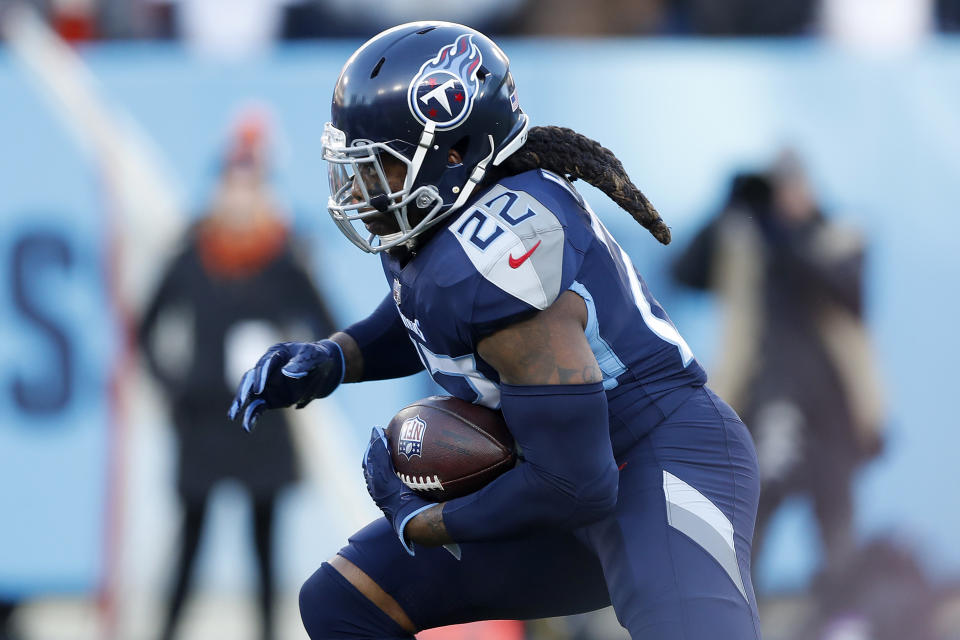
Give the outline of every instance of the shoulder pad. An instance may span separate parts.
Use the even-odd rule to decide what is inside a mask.
[[[511,190],[500,183],[490,189],[448,227],[463,249],[476,271],[495,286],[536,309],[546,309],[560,294],[564,257],[564,226],[558,216],[530,194],[519,190]]]

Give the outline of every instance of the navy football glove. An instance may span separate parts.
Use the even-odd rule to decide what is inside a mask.
[[[274,344],[260,359],[255,366],[244,374],[228,413],[229,419],[234,420],[241,416],[244,430],[251,431],[259,417],[265,410],[295,405],[301,409],[313,399],[327,397],[343,381],[345,365],[342,349],[337,343],[326,339],[313,343],[289,342]]]
[[[407,542],[403,532],[406,525],[415,515],[436,504],[420,498],[399,479],[393,466],[388,441],[383,429],[378,426],[373,429],[370,440],[363,459],[363,470],[368,492],[374,501],[384,514],[397,534],[403,547],[410,555],[414,555],[412,545]]]

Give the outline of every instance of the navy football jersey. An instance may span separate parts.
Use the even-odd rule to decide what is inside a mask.
[[[706,381],[706,375],[682,337],[651,294],[629,258],[570,183],[549,171],[536,170],[505,178],[478,196],[442,229],[405,266],[384,251],[383,266],[402,320],[429,374],[451,395],[492,408],[500,407],[499,374],[477,354],[476,346],[483,337],[548,307],[567,289],[577,293],[586,303],[589,321],[584,331],[601,370],[610,408],[611,432],[615,451],[646,432]]]

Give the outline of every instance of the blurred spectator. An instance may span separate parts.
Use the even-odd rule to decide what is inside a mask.
[[[35,11],[46,20],[52,30],[68,43],[76,43],[88,41],[94,39],[98,34],[97,24],[98,0],[2,0],[0,4],[0,19],[8,9],[17,9],[25,7]]]
[[[675,30],[710,36],[773,36],[806,34],[814,24],[819,0],[725,0],[721,2],[714,0],[671,0],[671,21]]]
[[[221,58],[237,58],[264,52],[279,38],[300,39],[324,37],[369,36],[384,29],[406,22],[424,19],[438,19],[464,23],[483,31],[496,32],[509,29],[515,15],[526,0],[475,0],[470,3],[425,3],[421,0],[392,0],[386,3],[377,0],[144,0],[160,21],[166,15],[176,34],[198,53]]]
[[[560,36],[598,36],[672,34],[720,36],[787,36],[812,34],[822,31],[841,42],[896,49],[916,42],[934,26],[944,31],[960,31],[960,0],[824,0],[601,0],[589,3],[572,0],[479,0],[469,3],[426,3],[420,0],[279,0],[17,0],[38,7],[49,19],[55,30],[71,43],[100,38],[180,38],[201,55],[235,58],[264,52],[277,39],[307,39],[331,37],[365,37],[396,24],[422,19],[439,19],[465,23],[485,33]]]
[[[696,237],[674,265],[674,276],[683,284],[718,294],[725,316],[720,363],[711,374],[711,384],[736,407],[755,437],[758,453],[762,486],[753,554],[758,558],[771,517],[789,494],[803,494],[811,497],[825,553],[824,570],[843,567],[854,547],[851,481],[857,467],[880,451],[882,414],[881,391],[862,318],[864,248],[860,235],[829,221],[820,211],[797,157],[785,152],[769,173],[736,175],[727,205]]]
[[[51,20],[53,29],[67,42],[76,43],[92,40],[96,37],[96,4],[94,0],[51,0]]]
[[[269,412],[253,434],[245,434],[226,418],[226,412],[249,352],[259,352],[283,335],[312,340],[331,334],[335,326],[306,272],[293,255],[286,226],[280,217],[267,182],[264,120],[249,114],[240,124],[226,156],[216,192],[203,218],[187,232],[182,252],[170,263],[141,324],[140,341],[149,366],[169,399],[178,443],[179,462],[177,487],[184,509],[182,544],[172,594],[161,637],[171,639],[186,595],[212,488],[222,480],[232,478],[248,493],[252,503],[253,528],[259,571],[263,639],[272,637],[272,579],[271,538],[277,494],[296,479],[293,447],[285,412]],[[174,340],[162,345],[164,321],[171,322],[181,320]]]
[[[421,0],[392,0],[388,2],[377,0],[305,0],[287,5],[282,37],[293,39],[354,36],[369,37],[380,31],[403,23],[420,20],[444,20],[466,24],[482,32],[490,34],[516,30],[516,13],[525,4],[530,4],[530,0],[474,0],[468,3],[454,2],[425,2]]]
[[[535,0],[527,2],[519,21],[521,33],[532,35],[571,36],[634,35],[654,32],[662,28],[665,0],[605,0],[591,3],[578,0]]]

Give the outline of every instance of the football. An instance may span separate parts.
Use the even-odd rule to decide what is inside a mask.
[[[481,488],[514,465],[516,458],[513,441],[500,412],[483,407],[450,396],[433,396],[418,401],[404,408],[395,415],[388,426],[387,435],[395,470],[402,481],[419,495],[430,500],[441,502],[471,493]]]

